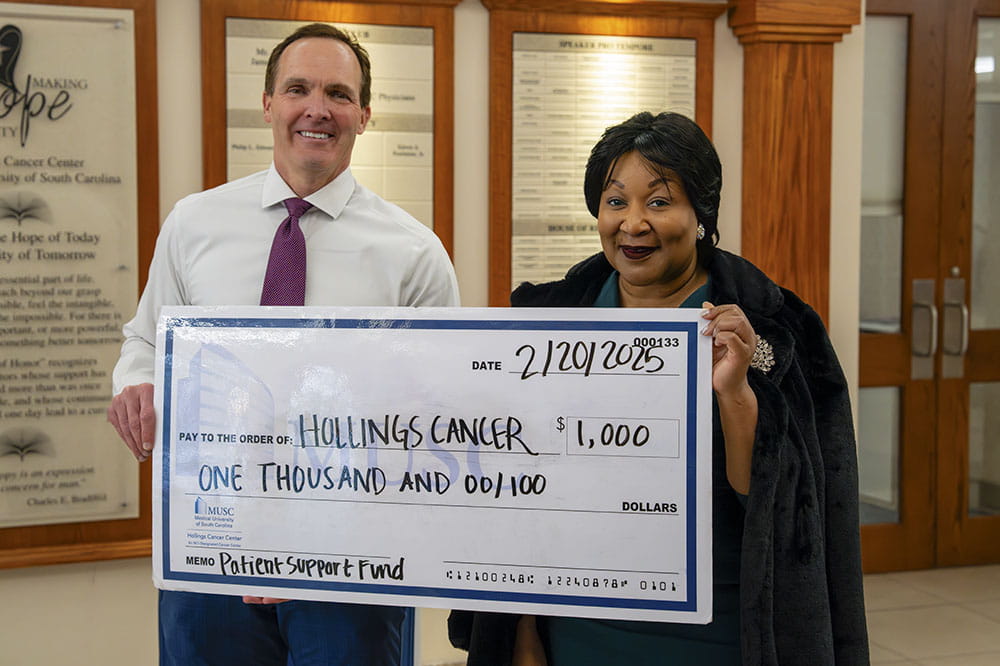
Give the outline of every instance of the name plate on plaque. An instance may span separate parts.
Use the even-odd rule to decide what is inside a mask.
[[[393,605],[442,607],[589,617],[705,623],[711,620],[711,341],[698,333],[702,321],[697,310],[647,309],[381,308],[184,308],[164,308],[158,333],[157,386],[158,431],[154,460],[154,578],[165,589]]]

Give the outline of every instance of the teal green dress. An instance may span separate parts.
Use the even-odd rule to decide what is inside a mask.
[[[538,627],[551,666],[605,666],[609,664],[627,664],[631,666],[663,666],[677,664],[710,664],[714,666],[737,665],[741,663],[739,638],[739,575],[744,499],[731,488],[726,477],[724,451],[717,444],[713,449],[713,621],[707,625],[699,625],[557,617],[538,617]],[[593,307],[620,307],[617,272],[612,272],[594,303]],[[708,299],[710,285],[706,282],[683,302],[681,307],[698,308]]]

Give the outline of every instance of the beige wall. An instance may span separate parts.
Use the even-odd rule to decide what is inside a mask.
[[[0,571],[0,663],[21,665],[132,666],[156,663],[155,596],[148,559]],[[478,0],[464,0],[456,9],[455,203],[455,262],[465,306],[482,306],[487,302],[488,122],[488,14]],[[861,72],[863,51],[860,27],[835,48],[835,76],[831,288],[831,333],[852,385],[856,385],[857,348],[858,238],[860,199]],[[158,38],[161,218],[178,198],[201,188],[199,0],[160,0],[157,11]],[[741,146],[742,51],[722,17],[717,26],[715,87],[714,138],[724,166],[724,186],[720,224],[724,247],[738,252]],[[444,642],[443,611],[426,611],[418,618],[420,664],[439,664],[454,661],[457,654]]]

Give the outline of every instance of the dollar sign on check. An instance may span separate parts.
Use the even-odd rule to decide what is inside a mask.
[[[557,425],[556,427],[558,432],[560,432],[564,431],[566,427],[564,417],[558,417],[557,420]]]

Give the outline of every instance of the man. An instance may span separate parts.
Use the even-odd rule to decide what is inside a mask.
[[[126,339],[114,375],[115,393],[107,417],[140,463],[149,457],[154,439],[153,385],[155,328],[160,308],[165,305],[252,305],[256,304],[458,306],[457,281],[446,253],[435,235],[415,219],[356,183],[348,168],[356,136],[362,134],[370,118],[370,64],[367,53],[351,36],[329,25],[313,24],[299,28],[273,49],[266,69],[263,114],[273,131],[274,153],[270,169],[182,199],[169,215],[160,232],[147,283],[134,319],[123,328]],[[160,591],[160,663],[188,666],[195,664],[331,664],[372,665],[400,663],[403,609],[343,604],[280,600]],[[305,244],[305,280],[297,295],[274,298],[274,293],[295,292],[296,271],[277,248],[288,240]]]

